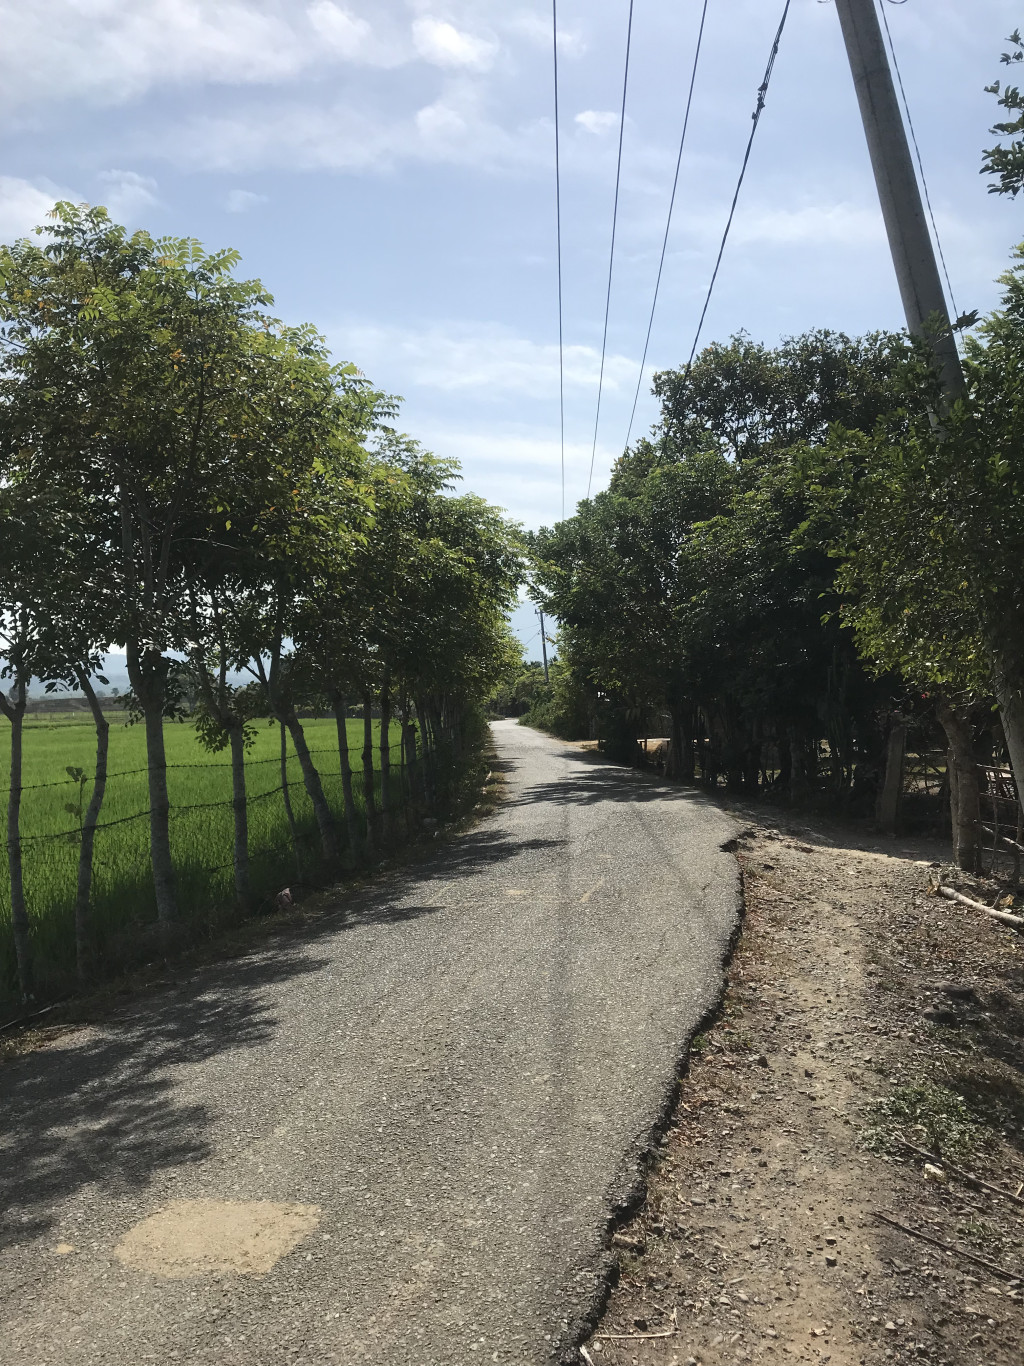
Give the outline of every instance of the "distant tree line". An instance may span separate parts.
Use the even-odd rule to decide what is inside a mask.
[[[290,735],[316,817],[325,863],[368,858],[391,837],[392,807],[388,722],[396,720],[410,754],[459,748],[468,718],[516,656],[505,621],[521,576],[518,532],[479,497],[451,493],[458,469],[396,431],[397,401],[374,389],[353,365],[332,365],[323,339],[310,327],[286,327],[268,312],[273,300],[258,282],[236,278],[237,252],[206,253],[196,240],[130,235],[99,209],[61,203],[40,237],[0,248],[0,614],[4,682],[0,708],[12,727],[7,839],[12,923],[23,995],[32,991],[31,908],[25,904],[19,819],[23,720],[30,679],[81,690],[96,722],[96,763],[81,839],[77,920],[80,971],[89,974],[92,839],[104,800],[109,726],[96,692],[103,655],[112,645],[124,649],[134,711],[145,730],[148,758],[150,852],[159,926],[170,944],[179,920],[169,829],[164,726],[191,698],[201,739],[211,749],[230,748],[233,789],[235,890],[240,907],[250,906],[245,761],[255,717],[271,717]],[[312,701],[337,715],[344,811],[330,809],[298,715]],[[365,830],[356,822],[352,786],[353,758],[373,773],[372,715],[382,718],[378,811],[369,781]],[[365,740],[361,756],[350,756],[344,719],[355,702],[364,710]]]
[[[670,717],[669,773],[749,792],[766,788],[796,799],[828,787],[850,805],[870,809],[886,769],[888,731],[911,715],[930,716],[945,735],[955,853],[964,868],[978,861],[979,758],[1007,757],[1020,794],[1024,783],[1024,247],[1002,279],[1002,305],[964,338],[966,394],[951,408],[941,391],[928,346],[902,334],[878,333],[859,339],[819,330],[767,348],[742,335],[707,348],[691,366],[654,377],[662,414],[652,433],[617,460],[607,491],[580,504],[575,516],[534,537],[535,596],[561,623],[562,670],[528,716],[565,733],[597,732],[619,757],[631,757],[653,711]],[[992,128],[1006,142],[984,153],[994,192],[1016,196],[1024,183],[1024,97],[998,82],[989,89],[1015,118]],[[1024,45],[1016,32],[1003,63],[1020,63]]]
[[[1024,772],[1024,267],[1024,251],[1003,279],[1003,304],[966,341],[967,395],[948,411],[926,348],[897,333],[854,339],[830,332],[813,332],[770,349],[741,336],[706,349],[689,370],[663,372],[654,381],[663,409],[656,430],[618,459],[607,491],[579,505],[575,516],[534,538],[536,595],[561,622],[564,669],[545,705],[555,728],[597,728],[622,758],[631,755],[653,709],[670,717],[669,773],[750,792],[767,787],[798,799],[825,785],[864,810],[874,801],[885,770],[887,731],[896,720],[929,712],[945,733],[957,855],[964,867],[976,864],[979,809],[978,759],[1008,754],[1020,791]]]

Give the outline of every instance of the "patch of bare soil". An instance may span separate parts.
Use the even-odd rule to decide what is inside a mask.
[[[695,1039],[676,1109],[651,1163],[646,1203],[612,1238],[621,1271],[601,1322],[579,1355],[596,1366],[668,1366],[790,1360],[862,1366],[924,1360],[947,1366],[1020,1366],[1024,1359],[1024,1011],[1024,938],[1013,929],[933,895],[937,850],[878,842],[825,826],[756,825],[738,842],[747,910],[721,1010],[704,1036]],[[957,876],[957,886],[991,904],[1000,888]]]

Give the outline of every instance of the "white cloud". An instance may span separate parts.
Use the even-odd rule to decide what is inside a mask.
[[[409,43],[398,24],[386,22],[387,16],[379,16],[379,7],[375,17],[384,19],[376,31],[367,19],[330,0],[314,0],[307,10],[309,22],[318,39],[323,43],[325,53],[347,62],[384,68],[398,66],[410,60],[412,55]]]
[[[540,121],[509,130],[494,122],[482,106],[478,90],[460,83],[436,100],[404,115],[378,114],[370,107],[340,103],[317,105],[296,101],[262,102],[237,108],[224,116],[199,116],[159,135],[149,130],[137,143],[139,154],[159,155],[183,167],[241,172],[257,168],[282,167],[292,170],[385,170],[403,161],[483,166],[496,171],[546,163],[550,160],[551,127]]]
[[[500,401],[512,396],[551,397],[559,392],[559,352],[557,344],[534,342],[497,325],[457,324],[418,331],[351,323],[331,329],[332,346],[338,358],[351,359],[382,383],[396,386],[406,382],[443,392],[478,390],[478,397]],[[600,351],[587,345],[571,344],[564,347],[564,378],[568,389],[597,391],[600,367]],[[629,357],[612,353],[605,358],[604,390],[629,392],[636,380],[639,364]]]
[[[110,170],[100,174],[99,179],[104,188],[102,196],[106,208],[115,221],[132,223],[142,211],[158,203],[156,192],[157,184],[155,180],[132,171]]]
[[[499,45],[493,40],[474,36],[459,30],[449,23],[432,17],[424,17],[413,21],[413,39],[417,52],[427,61],[441,66],[463,68],[480,71],[489,69]]]
[[[144,6],[129,0],[31,0],[0,0],[0,27],[5,35],[0,58],[0,93],[9,104],[78,97],[109,104],[134,98],[153,86],[190,80],[226,83],[279,81],[295,75],[308,59],[299,30],[283,7],[244,0],[148,0]]]
[[[618,127],[619,121],[619,115],[610,111],[585,110],[575,115],[575,122],[588,132],[597,135],[602,135]]]
[[[229,213],[243,213],[268,202],[268,196],[242,189],[232,189],[227,195],[224,202],[224,206]]]
[[[315,31],[339,54],[349,59],[357,58],[364,53],[372,38],[372,30],[368,22],[329,0],[317,0],[308,9],[309,19]]]
[[[58,200],[79,201],[81,197],[74,192],[60,188],[46,180],[31,181],[9,176],[0,176],[0,239],[6,242],[28,235],[34,227],[45,223],[48,214]]]
[[[496,25],[503,31],[524,39],[536,47],[550,51],[552,37],[552,26],[550,13],[544,14],[531,11],[519,10],[501,13],[495,20]],[[587,48],[581,33],[574,28],[566,27],[564,17],[559,15],[558,45],[559,55],[574,58],[581,55]]]
[[[829,244],[853,246],[863,243],[873,243],[885,239],[880,211],[845,203],[807,205],[796,208],[752,205],[740,210],[732,231],[732,240],[739,244],[765,243],[770,245]]]
[[[554,423],[548,431],[532,428],[500,432],[489,426],[431,425],[428,421],[423,427],[424,444],[438,454],[457,459],[462,466],[466,486],[529,527],[552,524],[561,518],[562,499],[561,478],[562,446]],[[592,450],[591,442],[568,440],[565,447],[565,512],[571,516],[577,501],[585,496],[590,470]],[[599,441],[594,462],[593,492],[605,486],[608,471],[621,452]]]
[[[5,37],[0,52],[0,101],[12,107],[61,99],[83,99],[106,106],[135,99],[154,87],[206,83],[221,85],[288,83],[314,69],[341,62],[389,68],[417,57],[408,21],[394,6],[362,4],[375,22],[332,0],[314,0],[306,6],[287,0],[119,0],[0,0],[0,29]],[[483,70],[496,46],[435,20],[420,20],[428,60]]]

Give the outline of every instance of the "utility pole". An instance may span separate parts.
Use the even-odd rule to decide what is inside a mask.
[[[957,350],[900,109],[892,79],[874,0],[835,0],[854,81],[879,198],[909,331],[932,345],[945,390],[954,399],[963,392],[964,380]],[[943,334],[937,337],[932,330],[937,323]]]
[[[543,665],[546,686],[549,682],[549,671],[546,647],[546,642],[543,611],[538,609],[538,614],[540,621],[540,629]]]

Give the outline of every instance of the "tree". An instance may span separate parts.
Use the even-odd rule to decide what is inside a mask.
[[[769,348],[740,333],[725,343],[714,343],[701,352],[692,366],[660,373],[654,377],[654,392],[663,405],[659,428],[679,450],[704,449],[710,444],[737,463],[803,445],[816,445],[825,440],[831,425],[838,424],[849,430],[871,431],[879,418],[903,405],[907,365],[916,352],[906,334],[879,332],[857,339],[821,328],[797,337],[784,338],[778,347]]]
[[[1001,138],[1011,138],[1008,145],[998,144],[984,152],[981,173],[993,176],[996,182],[988,186],[989,193],[1004,194],[1014,197],[1024,188],[1024,95],[1016,85],[1004,85],[998,80],[986,88],[986,92],[996,96],[999,105],[1014,117],[995,124],[989,131]],[[1024,42],[1018,29],[1007,40],[1014,50],[1001,54],[1001,63],[1011,66],[1024,61]]]
[[[967,392],[936,428],[925,406],[895,414],[870,437],[838,436],[832,459],[847,461],[846,531],[836,541],[846,560],[841,579],[849,599],[845,614],[854,626],[866,657],[940,696],[939,714],[948,733],[951,753],[963,756],[957,782],[960,809],[953,809],[959,855],[966,866],[973,866],[977,799],[965,710],[995,696],[1018,791],[1024,791],[1024,590],[1020,570],[1024,548],[1024,249],[1017,249],[1015,266],[1002,277],[1003,303],[967,340],[964,362]]]
[[[118,611],[109,635],[126,647],[128,674],[145,722],[148,755],[151,857],[159,921],[166,940],[177,919],[162,722],[168,706],[169,652],[182,647],[182,549],[206,531],[211,515],[230,500],[230,449],[242,393],[237,355],[269,299],[258,285],[232,279],[235,252],[207,256],[196,242],[170,239],[157,243],[141,232],[131,237],[110,222],[105,211],[60,204],[45,248],[21,240],[0,255],[5,324],[5,358],[20,464],[29,463],[70,494],[84,489],[110,551],[110,571],[117,581]]]
[[[817,780],[819,742],[826,741],[835,790],[860,792],[878,755],[876,711],[884,705],[885,685],[873,686],[859,666],[851,634],[836,617],[835,566],[821,547],[802,542],[796,533],[810,513],[801,470],[807,451],[822,447],[837,422],[868,432],[903,392],[914,347],[905,337],[881,333],[860,340],[819,330],[769,349],[742,336],[707,348],[692,368],[656,375],[663,415],[650,440],[640,441],[616,463],[607,491],[580,505],[574,517],[536,538],[540,600],[562,622],[570,668],[630,735],[617,742],[623,755],[650,713],[668,712],[671,737],[666,771],[692,780],[698,731],[707,738],[702,771],[710,782],[724,769],[730,787],[753,790],[770,771],[772,784],[791,793]]]
[[[280,619],[267,692],[296,737],[294,708],[282,700],[280,654],[292,581],[317,542],[335,554],[349,532],[348,515],[366,504],[356,473],[360,460],[350,421],[367,406],[353,370],[331,369],[320,338],[309,329],[285,329],[266,313],[271,298],[258,283],[234,278],[237,252],[206,253],[194,239],[154,239],[112,225],[104,211],[61,204],[44,249],[23,240],[0,254],[11,461],[16,468],[30,467],[72,498],[84,493],[108,552],[117,605],[108,636],[126,647],[128,675],[147,731],[150,844],[159,923],[167,941],[178,919],[171,850],[163,725],[173,702],[170,686],[176,657],[200,647],[193,634],[198,618],[196,588],[204,603],[241,564],[259,565],[259,593],[270,583]],[[307,787],[320,784],[299,744]],[[329,827],[321,801],[317,816]]]
[[[27,584],[23,564],[25,541],[31,538],[31,528],[11,517],[10,498],[4,497],[6,552],[3,565],[3,581],[0,587],[0,645],[4,656],[0,672],[0,711],[9,722],[11,729],[6,838],[12,922],[19,985],[23,1002],[32,1001],[34,990],[30,922],[25,896],[20,815],[21,808],[23,761],[23,726],[29,683],[38,665],[38,626],[33,609],[33,593]]]

